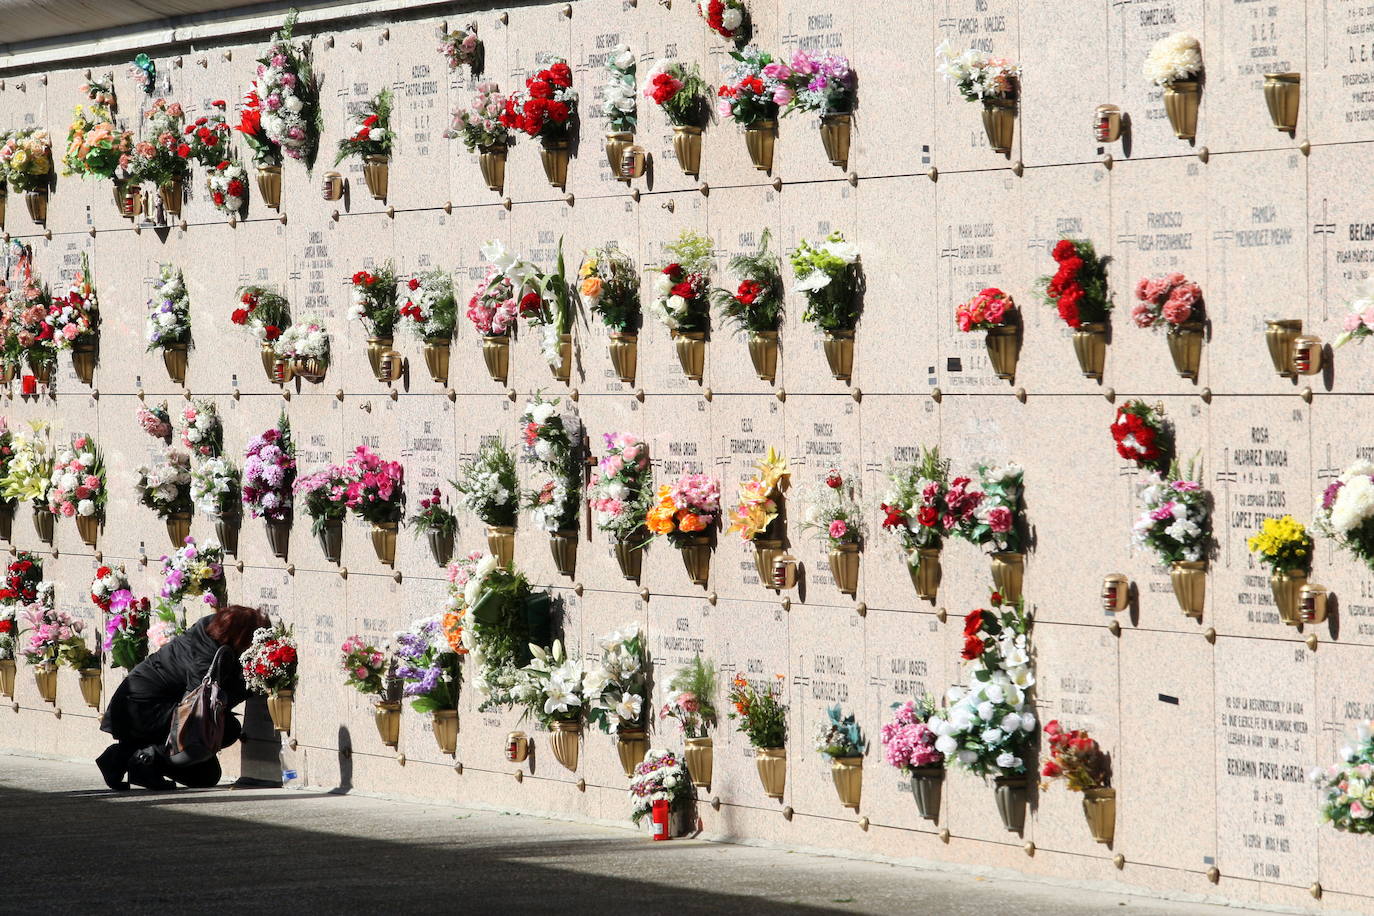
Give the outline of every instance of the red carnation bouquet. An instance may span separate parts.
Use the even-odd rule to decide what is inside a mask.
[[[195,120],[183,128],[183,141],[189,148],[189,157],[208,168],[213,168],[229,158],[229,141],[231,129],[226,120],[226,101],[216,100],[210,103],[210,113]]]
[[[160,188],[169,187],[175,182],[184,180],[190,172],[191,147],[183,135],[184,126],[184,109],[179,103],[170,103],[163,99],[156,99],[146,113],[148,123],[145,137],[137,143],[129,167],[131,181],[150,182]]]
[[[1167,464],[1171,450],[1171,433],[1163,418],[1163,406],[1151,407],[1140,400],[1131,400],[1119,407],[1111,427],[1111,433],[1120,457],[1136,462],[1140,467],[1157,468]]]
[[[500,117],[501,123],[509,128],[521,131],[532,137],[550,140],[562,140],[567,138],[575,125],[577,94],[572,87],[572,72],[566,61],[558,58],[554,63],[525,80],[525,90],[513,93],[505,100],[505,108]]]
[[[279,621],[270,627],[265,627],[256,631],[251,644],[241,657],[244,680],[250,690],[257,693],[274,695],[284,690],[294,690],[298,677],[298,651],[291,628]]]
[[[1084,791],[1106,787],[1110,780],[1110,759],[1085,730],[1064,730],[1057,719],[1046,724],[1043,731],[1049,742],[1050,758],[1043,764],[1042,775],[1047,780],[1061,778],[1065,780],[1070,791]],[[1041,788],[1048,788],[1048,782],[1044,782]]]
[[[43,578],[43,568],[41,559],[35,554],[25,551],[19,551],[14,560],[7,565],[4,587],[0,589],[0,605],[21,604],[31,603],[37,599],[39,586]]]
[[[748,26],[748,12],[742,0],[699,0],[698,5],[699,13],[711,29],[728,40],[736,40],[744,36]]]
[[[1062,239],[1053,248],[1052,255],[1059,267],[1053,277],[1041,277],[1046,301],[1057,308],[1060,318],[1071,328],[1077,330],[1084,324],[1099,324],[1106,321],[1112,308],[1105,271],[1105,262],[1096,255],[1091,241]]]
[[[261,343],[271,343],[277,340],[285,329],[291,324],[290,307],[287,299],[273,290],[261,286],[252,285],[242,287],[238,290],[239,302],[231,314],[231,322],[236,325],[249,328]]]
[[[263,109],[261,99],[256,91],[251,91],[245,96],[240,108],[240,123],[233,128],[240,132],[252,152],[254,162],[259,168],[278,166],[282,165],[282,153],[280,145],[268,136],[262,125]]]

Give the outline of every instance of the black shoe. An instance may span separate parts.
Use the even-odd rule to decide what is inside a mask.
[[[121,743],[113,743],[96,760],[97,765],[107,786],[113,791],[129,791],[129,783],[124,780],[129,762],[135,751],[132,746]]]
[[[157,791],[174,789],[174,783],[163,775],[156,747],[148,747],[137,751],[128,762],[128,775],[130,783],[146,789]]]

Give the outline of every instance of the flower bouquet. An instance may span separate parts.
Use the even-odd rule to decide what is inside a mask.
[[[207,172],[206,182],[212,204],[217,210],[234,219],[244,214],[248,201],[249,188],[246,170],[237,159],[225,159],[211,167]]]
[[[88,107],[76,106],[69,129],[66,150],[63,157],[63,175],[91,176],[99,179],[116,180],[128,168],[134,143],[132,131],[119,129],[114,121],[113,110],[108,106],[97,102]]]
[[[359,636],[353,635],[344,640],[340,648],[340,665],[346,684],[366,696],[376,697],[374,708],[374,721],[384,745],[393,748],[398,746],[401,711],[399,692],[394,698],[387,672],[388,667],[386,647],[379,648],[366,642]]]
[[[223,448],[223,435],[222,424],[215,403],[209,400],[198,399],[182,410],[182,428],[181,439],[182,445],[194,455],[203,458],[220,456]]]
[[[292,8],[281,28],[273,36],[258,64],[251,92],[259,102],[259,121],[261,133],[269,145],[267,153],[276,152],[278,163],[282,154],[303,162],[308,170],[312,168],[317,154],[321,127],[321,111],[318,81],[314,74],[308,45],[293,43],[292,36],[298,13]]]
[[[1143,278],[1137,283],[1135,291],[1136,304],[1132,310],[1132,319],[1138,327],[1153,328],[1162,323],[1167,326],[1167,340],[1175,368],[1182,378],[1197,380],[1205,325],[1204,303],[1200,287],[1180,273],[1175,272],[1152,278]]]
[[[1020,324],[1014,301],[1011,296],[996,288],[989,287],[982,290],[968,301],[956,307],[956,324],[960,332],[987,331],[986,345],[991,363],[999,379],[1014,380],[1020,347]]]
[[[837,231],[832,233],[817,247],[802,239],[789,257],[797,281],[792,290],[802,293],[807,303],[802,318],[820,328],[825,335],[824,346],[828,363],[835,379],[848,381],[852,375],[854,332],[860,316],[862,279],[858,249],[845,241],[842,234]]]
[[[192,148],[185,134],[184,112],[182,104],[159,98],[152,103],[146,112],[148,121],[146,137],[135,144],[134,152],[129,168],[131,180],[137,183],[150,182],[157,188],[163,212],[167,218],[180,218],[185,187],[185,180],[189,176]]]
[[[73,436],[69,444],[58,449],[53,464],[47,497],[49,511],[55,516],[75,519],[80,536],[87,546],[95,546],[99,527],[104,520],[108,495],[105,464],[100,450],[91,437],[84,433]]]
[[[749,354],[758,378],[771,383],[776,377],[780,325],[784,307],[784,289],[778,256],[769,250],[771,231],[765,228],[761,235],[757,252],[734,255],[729,262],[729,271],[741,279],[736,290],[719,287],[712,290],[711,297],[725,322],[734,326],[735,331],[747,334]]]
[[[1191,140],[1195,138],[1200,92],[1200,78],[1204,70],[1199,41],[1192,34],[1177,32],[1157,41],[1152,47],[1143,66],[1143,72],[1147,79],[1162,88],[1166,113],[1177,138]]]
[[[443,134],[450,139],[461,139],[470,152],[478,152],[482,175],[489,189],[499,193],[503,191],[507,151],[514,138],[514,132],[502,120],[509,99],[500,91],[498,83],[486,81],[477,85],[475,94],[468,106],[455,109],[451,125]]]
[[[1316,502],[1313,518],[1313,527],[1325,537],[1335,540],[1338,545],[1350,551],[1374,570],[1374,503],[1374,463],[1361,460],[1346,468],[1334,482],[1327,486]]]
[[[26,551],[17,551],[14,557],[6,566],[4,585],[0,589],[0,606],[7,607],[34,603],[38,599],[44,583],[42,559],[36,554]]]
[[[1343,330],[1333,343],[1333,348],[1338,348],[1353,340],[1361,342],[1366,338],[1374,334],[1374,277],[1361,282],[1359,294],[1349,303],[1349,310],[1343,322]]]
[[[196,463],[191,470],[190,493],[193,506],[213,521],[216,531],[216,538],[228,552],[237,555],[237,540],[241,514],[241,473],[231,462],[222,457],[208,457]]]
[[[716,687],[716,670],[711,661],[696,655],[691,661],[677,671],[668,682],[668,693],[666,701],[660,712],[660,720],[675,719],[681,728],[686,746],[684,755],[693,786],[710,787],[713,775],[713,740],[706,732],[717,725],[717,712],[714,702]]]
[[[783,80],[787,67],[767,52],[751,45],[741,50],[730,51],[730,57],[736,62],[726,83],[717,89],[717,111],[722,118],[729,118],[744,129],[747,149],[756,170],[771,172],[776,139],[779,106],[791,100],[792,93]]]
[[[33,254],[30,246],[16,240],[11,243],[9,282],[0,281],[0,302],[6,316],[3,353],[7,376],[17,371],[21,355],[28,364],[37,382],[50,385],[56,364],[56,353],[60,345],[59,327],[55,323],[55,306],[46,285],[38,279],[33,269]]]
[[[96,353],[100,321],[99,300],[93,282],[87,252],[82,252],[80,266],[63,296],[52,298],[48,322],[54,329],[54,342],[57,350],[71,349],[73,367],[81,381],[88,385],[92,384],[96,360]]]
[[[282,732],[291,732],[294,694],[298,679],[298,648],[291,628],[278,620],[273,626],[260,628],[254,633],[252,642],[241,658],[244,680],[250,692],[267,695],[269,712],[275,729]]]
[[[734,711],[727,714],[731,720],[738,720],[738,730],[745,734],[754,750],[756,766],[767,797],[780,799],[783,795],[786,776],[787,707],[781,701],[783,693],[783,675],[779,674],[761,686],[751,683],[738,673],[732,681],[728,699]]]
[[[1371,736],[1371,724],[1360,724],[1354,740],[1347,743],[1339,750],[1340,761],[1327,767],[1318,767],[1309,772],[1308,779],[1320,794],[1320,818],[1323,823],[1330,823],[1336,830],[1357,834],[1374,833],[1374,740]]]
[[[439,48],[446,58],[450,71],[466,66],[474,76],[482,72],[484,60],[484,46],[477,34],[477,27],[475,23],[470,23],[460,29],[451,31],[444,35]]]
[[[478,517],[485,526],[488,548],[504,568],[513,565],[515,531],[519,507],[520,491],[514,452],[497,438],[487,438],[481,444],[475,456],[460,467],[458,478],[452,482],[463,506]]]
[[[794,110],[817,112],[820,116],[819,130],[827,157],[832,165],[847,167],[849,158],[853,113],[857,100],[857,79],[848,59],[842,55],[816,55],[803,47],[794,52],[783,79],[787,91],[783,95],[787,106],[784,116]]]
[[[50,137],[47,130],[33,128],[20,128],[9,133],[0,149],[0,166],[13,189],[23,193],[31,220],[40,225],[46,223],[49,191],[53,181],[53,163]]]
[[[648,745],[646,726],[651,665],[642,628],[636,623],[607,635],[600,640],[602,654],[599,666],[588,672],[592,686],[599,686],[601,700],[587,707],[586,718],[606,732],[616,735],[618,756],[627,779],[633,775],[637,764],[644,760]]]
[[[398,526],[404,518],[405,499],[403,466],[397,462],[385,460],[365,446],[359,445],[346,461],[349,477],[346,493],[346,505],[356,515],[371,523],[374,550],[379,560],[387,566],[394,566]]]
[[[546,176],[550,184],[561,189],[566,189],[570,136],[576,128],[578,94],[572,87],[572,71],[566,61],[554,56],[552,63],[525,80],[525,89],[511,94],[506,100],[500,121],[508,128],[521,131],[531,137],[539,137],[541,144],[541,159]]]
[[[184,610],[178,605],[159,600],[153,617],[148,626],[147,640],[148,650],[150,654],[159,650],[176,637],[185,633],[187,628]]]
[[[633,53],[627,45],[621,44],[612,49],[606,57],[607,80],[603,85],[601,93],[601,111],[607,125],[605,149],[612,176],[621,179],[621,165],[625,151],[634,144],[634,133],[637,125],[636,80],[636,61]]]
[[[693,795],[687,773],[682,762],[672,751],[656,748],[648,750],[641,761],[632,768],[629,792],[632,805],[631,819],[637,825],[648,815],[653,815],[653,829],[656,837],[668,838],[672,835],[685,835],[686,829],[671,829],[668,818],[681,814],[690,805]]]
[[[562,240],[560,236],[556,264],[554,271],[537,274],[538,302],[522,303],[521,312],[530,326],[539,332],[541,339],[541,352],[555,379],[566,384],[571,378],[573,359],[572,327],[576,303],[575,294],[567,278]]]
[[[53,542],[55,518],[49,509],[48,501],[54,457],[46,423],[42,421],[30,421],[30,432],[10,432],[10,456],[5,468],[5,475],[0,480],[0,494],[7,501],[24,501],[32,504],[35,529],[41,540],[49,544]]]
[[[790,470],[787,459],[770,446],[765,456],[757,465],[757,473],[739,484],[739,502],[729,515],[730,524],[726,533],[738,533],[742,540],[753,543],[755,550],[755,567],[761,585],[766,588],[777,588],[773,575],[774,562],[783,554],[786,537],[786,526],[783,511],[783,493],[790,480]]]
[[[937,595],[942,575],[940,557],[945,538],[957,533],[958,526],[977,508],[976,501],[966,498],[951,506],[949,499],[949,460],[941,458],[938,448],[922,448],[920,462],[903,466],[889,472],[890,489],[879,506],[885,517],[881,528],[896,535],[905,553],[909,573],[919,598],[933,601]]]
[[[843,715],[841,705],[837,703],[827,708],[827,720],[821,723],[817,738],[816,749],[831,761],[833,782],[842,805],[857,810],[860,804],[862,785],[862,761],[867,749],[867,741],[853,714]]]
[[[191,475],[189,454],[167,446],[163,451],[162,459],[137,467],[135,488],[140,503],[151,509],[165,522],[169,537],[174,547],[182,543],[189,533],[192,507],[190,492]]]
[[[570,576],[574,573],[578,538],[577,526],[581,502],[582,465],[581,456],[581,428],[574,418],[565,419],[558,412],[558,399],[547,401],[537,395],[526,404],[520,419],[524,446],[542,472],[535,487],[525,493],[525,507],[530,510],[536,526],[550,533],[550,543],[556,566],[560,574]]]
[[[276,426],[251,439],[247,447],[242,486],[242,502],[248,507],[253,518],[266,518],[268,538],[274,557],[283,558],[287,556],[292,515],[292,492],[297,466],[289,421],[283,413]]]
[[[717,523],[720,511],[720,487],[718,479],[705,474],[687,472],[671,484],[663,484],[658,488],[655,504],[645,513],[648,530],[655,536],[666,536],[681,552],[689,577],[694,585],[708,585],[712,544],[712,530]]]
[[[208,168],[214,169],[229,156],[232,130],[226,119],[227,104],[223,99],[209,102],[209,114],[199,117],[189,124],[185,125],[182,131],[183,141],[189,148],[189,158]]]
[[[1027,535],[1023,491],[1023,468],[1013,463],[1002,466],[979,465],[979,489],[969,489],[971,482],[967,477],[955,478],[946,494],[946,501],[951,513],[959,517],[957,531],[960,537],[976,545],[986,545],[992,548],[992,577],[998,590],[1008,601],[1015,602],[1021,598]]]
[[[340,563],[342,544],[342,525],[347,513],[348,488],[353,481],[350,467],[332,465],[322,470],[296,478],[292,491],[304,513],[311,521],[311,530],[318,540],[326,560],[335,564]]]
[[[532,658],[532,646],[549,646],[551,599],[547,592],[532,592],[524,575],[500,563],[496,556],[475,551],[449,564],[449,610],[444,616],[459,652],[468,654],[474,670],[474,687],[482,698],[478,710],[484,711],[525,702],[516,690],[522,679],[521,670]]]
[[[308,314],[295,320],[283,330],[273,345],[273,352],[280,362],[290,367],[290,375],[317,384],[324,380],[331,360],[331,339],[321,316]]]
[[[248,285],[238,288],[239,305],[231,312],[230,320],[235,325],[248,328],[255,336],[259,344],[263,368],[269,382],[282,383],[288,378],[276,348],[276,343],[291,324],[290,304],[286,298],[274,290],[256,285]]]
[[[1190,617],[1201,617],[1204,608],[1206,563],[1210,539],[1210,496],[1198,481],[1202,469],[1192,461],[1184,472],[1176,460],[1170,463],[1166,477],[1151,469],[1144,474],[1138,490],[1141,512],[1133,527],[1133,542],[1152,550],[1161,562],[1170,566],[1172,585],[1181,610]]]
[[[11,605],[0,605],[0,693],[9,698],[14,699],[16,667],[15,659],[18,649],[18,626],[15,607]]]
[[[1039,279],[1047,303],[1056,307],[1061,320],[1073,330],[1074,349],[1084,377],[1101,381],[1103,373],[1108,319],[1113,306],[1108,287],[1104,260],[1097,257],[1092,241],[1061,239],[1052,250],[1052,256],[1058,265],[1056,274]]]
[[[421,499],[419,505],[419,511],[409,519],[408,524],[417,535],[426,535],[433,558],[438,566],[445,567],[452,558],[457,527],[457,518],[447,506],[441,490],[436,486],[429,496]]]
[[[537,268],[531,263],[509,253],[501,242],[494,240],[485,243],[481,249],[483,256],[489,263],[484,277],[477,285],[469,301],[465,315],[482,337],[482,351],[485,364],[492,379],[504,385],[508,381],[510,357],[510,337],[522,312],[542,309]]]
[[[405,301],[398,308],[399,319],[423,341],[423,353],[427,368],[433,381],[441,385],[448,385],[450,348],[457,321],[457,307],[452,278],[447,272],[437,268],[410,278],[405,285]]]
[[[1095,841],[1110,845],[1114,838],[1116,798],[1116,790],[1109,787],[1111,771],[1110,760],[1085,730],[1064,730],[1058,720],[1052,720],[1044,726],[1044,733],[1049,742],[1050,758],[1043,765],[1041,774],[1046,781],[1042,781],[1041,788],[1048,788],[1048,780],[1063,779],[1069,790],[1083,793],[1083,808]]]
[[[966,101],[981,102],[983,107],[983,124],[988,141],[994,152],[1009,155],[1012,144],[1021,69],[1019,65],[974,48],[969,48],[956,55],[947,39],[935,50],[939,61],[935,69],[949,82],[953,83]]]
[[[240,133],[249,147],[256,168],[258,189],[265,204],[275,210],[280,208],[282,181],[282,151],[280,145],[269,137],[264,127],[264,115],[270,115],[255,87],[246,94],[240,106],[240,123],[233,128]],[[210,180],[212,191],[215,187],[215,179],[212,175]]]
[[[638,331],[641,319],[640,276],[634,260],[612,243],[604,247],[587,251],[579,270],[579,294],[592,313],[598,315],[609,332],[611,361],[616,374],[623,383],[633,384],[636,376]]]
[[[383,88],[374,98],[361,103],[351,114],[344,138],[339,141],[335,165],[341,164],[345,159],[355,156],[363,160],[365,184],[375,200],[385,200],[388,192],[389,160],[391,155],[394,132],[391,125],[393,98],[390,89]]]
[[[655,279],[652,313],[670,329],[681,366],[688,379],[700,382],[704,374],[705,342],[710,322],[709,288],[712,244],[709,238],[685,229],[677,240],[664,247],[666,255],[674,260],[663,267]]]
[[[5,480],[9,475],[11,461],[14,457],[14,435],[5,418],[0,417],[0,539],[11,540],[13,535],[12,526],[16,506],[14,498],[4,495]]]
[[[663,111],[674,131],[674,156],[685,175],[699,176],[703,129],[711,115],[711,89],[702,79],[698,65],[666,59],[660,61],[647,76],[643,95]]]
[[[892,705],[895,711],[892,720],[881,727],[881,737],[886,762],[908,776],[920,816],[931,821],[938,819],[945,762],[945,755],[935,748],[939,736],[928,724],[938,718],[938,709],[933,699],[924,697],[919,700]]]
[[[1007,601],[995,590],[987,608],[973,610],[965,617],[963,659],[975,664],[970,688],[951,687],[947,693],[948,704],[942,715],[928,722],[937,735],[935,749],[964,768],[982,777],[995,776],[998,808],[1007,831],[1017,832],[1023,828],[1028,784],[1025,759],[1033,748],[1032,736],[1037,724],[1029,694],[1035,680],[1029,648],[1030,619],[1021,600]]]
[[[392,351],[394,327],[399,317],[397,285],[398,281],[393,265],[389,260],[375,272],[364,270],[356,272],[351,279],[351,302],[347,316],[362,323],[367,333],[368,358],[375,377],[380,382],[386,383],[395,380],[398,356]]]
[[[183,603],[187,598],[200,597],[210,610],[226,603],[226,583],[223,568],[223,548],[212,539],[199,544],[193,537],[187,536],[183,544],[170,555],[161,558],[163,582],[159,594],[163,603],[174,606]]]
[[[36,598],[23,606],[19,616],[21,630],[26,634],[19,650],[34,669],[35,680],[40,696],[49,703],[55,703],[57,688],[56,680],[58,666],[63,663],[89,665],[90,653],[82,641],[84,622],[65,611],[54,608],[53,583],[44,581],[39,584]]]
[[[823,478],[824,485],[812,495],[803,517],[802,528],[814,533],[828,548],[828,561],[832,579],[837,589],[853,597],[857,593],[861,548],[865,532],[861,496],[861,487],[856,474],[847,476],[834,468],[830,468]]]
[[[1282,622],[1295,627],[1304,621],[1301,612],[1301,593],[1311,571],[1314,541],[1305,526],[1289,515],[1279,518],[1270,517],[1263,520],[1260,531],[1248,538],[1248,547],[1262,565],[1269,568],[1271,591]]]
[[[397,633],[394,638],[397,677],[404,683],[403,695],[411,699],[412,708],[418,713],[431,713],[433,732],[442,753],[455,754],[458,728],[458,701],[462,677],[459,638],[461,631],[448,613],[414,621],[408,630]]]
[[[149,599],[135,599],[123,569],[102,566],[97,569],[90,588],[91,601],[107,616],[105,624],[105,635],[102,645],[103,650],[111,653],[111,666],[132,670],[148,653]]]
[[[604,711],[603,689],[607,682],[607,674],[598,667],[589,669],[578,659],[568,658],[560,640],[555,640],[548,650],[536,645],[529,646],[533,659],[519,672],[514,694],[526,708],[526,715],[530,715],[551,732],[550,743],[555,758],[569,770],[576,770],[579,757],[578,739],[582,732],[584,719],[591,710]]]
[[[746,40],[750,29],[749,14],[743,0],[698,0],[697,5],[698,12],[712,30],[728,40],[740,42]]]
[[[644,519],[652,501],[652,473],[650,468],[647,444],[629,433],[607,433],[602,438],[608,453],[599,459],[590,477],[588,497],[590,509],[597,529],[610,535],[618,563],[625,580],[638,582],[642,563],[642,549],[650,542]]]
[[[1139,467],[1150,469],[1167,465],[1172,456],[1173,448],[1172,430],[1165,420],[1162,405],[1150,406],[1139,400],[1130,400],[1118,408],[1111,429],[1117,452],[1124,459],[1135,462]]]
[[[178,385],[185,384],[188,350],[192,345],[190,299],[181,269],[171,264],[162,264],[154,292],[148,303],[149,312],[146,325],[147,351],[162,351],[164,363],[171,380]]]

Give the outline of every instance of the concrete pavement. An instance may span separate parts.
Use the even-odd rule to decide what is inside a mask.
[[[761,848],[690,840],[653,843],[641,832],[486,811],[293,789],[109,793],[93,765],[0,754],[0,913],[204,913],[230,911],[379,913],[444,912],[525,914],[594,912],[705,913],[1041,914],[1059,916],[1115,913],[1156,916],[1235,914],[1240,910]]]

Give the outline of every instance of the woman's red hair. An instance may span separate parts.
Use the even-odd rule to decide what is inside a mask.
[[[257,629],[271,625],[267,616],[262,610],[241,605],[230,604],[218,608],[213,617],[206,626],[206,631],[210,637],[220,644],[242,653],[251,644],[254,633]]]

